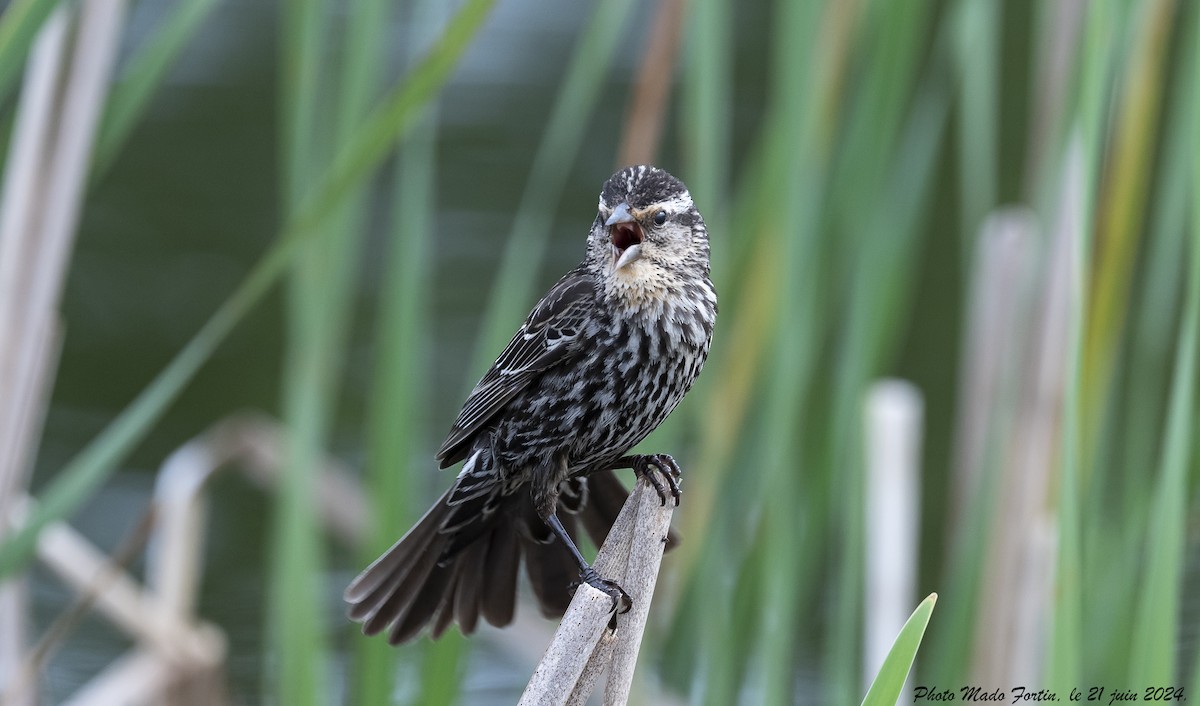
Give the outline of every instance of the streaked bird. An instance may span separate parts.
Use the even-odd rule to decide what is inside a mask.
[[[387,631],[393,645],[414,638],[427,626],[435,638],[456,621],[464,634],[472,633],[481,617],[497,627],[510,623],[514,615],[518,574],[522,561],[543,613],[554,617],[565,612],[576,580],[586,582],[612,596],[615,605],[628,610],[629,598],[618,585],[596,574],[573,541],[580,523],[599,547],[628,495],[612,471],[626,467],[653,483],[663,501],[679,501],[679,467],[668,454],[625,455],[669,415],[690,388],[706,361],[717,312],[717,297],[710,278],[708,231],[684,184],[667,172],[651,166],[632,166],[615,173],[603,186],[583,262],[560,279],[542,298],[470,394],[436,456],[441,468],[464,461],[452,486],[399,541],[355,578],[344,593],[351,619],[362,622],[366,635]]]

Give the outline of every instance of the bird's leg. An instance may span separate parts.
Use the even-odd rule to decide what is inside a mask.
[[[622,613],[628,612],[632,605],[632,600],[626,592],[613,581],[601,578],[592,566],[586,561],[570,536],[562,525],[556,513],[552,512],[542,518],[558,538],[566,547],[580,568],[580,583],[586,583],[608,595],[613,600],[613,610]]]
[[[647,455],[629,455],[619,458],[611,468],[618,469],[631,468],[639,478],[645,478],[655,489],[663,505],[666,505],[668,494],[674,499],[675,506],[679,505],[681,494],[680,482],[681,476],[681,470],[676,461],[669,454],[651,454]]]

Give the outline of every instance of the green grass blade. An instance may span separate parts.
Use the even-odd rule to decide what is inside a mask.
[[[170,17],[130,59],[124,74],[113,88],[96,141],[92,162],[92,179],[105,172],[119,152],[129,133],[143,113],[153,93],[161,84],[171,66],[218,4],[219,0],[180,0]]]
[[[906,622],[893,645],[862,702],[862,706],[895,706],[902,693],[905,682],[914,662],[924,634],[937,600],[937,594],[933,593],[922,602]]]
[[[599,100],[606,72],[617,47],[626,36],[623,30],[634,6],[631,0],[599,0],[568,67],[534,159],[494,282],[488,306],[467,374],[469,388],[492,362],[535,300],[540,279],[532,275],[542,262],[554,212],[588,126],[593,108]]]
[[[964,244],[963,255],[968,261],[973,250],[973,241],[987,212],[995,205],[998,194],[998,105],[1000,89],[999,49],[1001,4],[996,0],[960,0],[955,10],[958,25],[955,46],[955,64],[960,76],[959,106],[962,115],[961,128],[958,132],[959,180],[963,194],[961,230]]]
[[[1170,408],[1163,440],[1163,452],[1150,518],[1150,530],[1146,539],[1146,559],[1145,578],[1138,594],[1138,605],[1131,650],[1132,661],[1129,684],[1167,684],[1173,681],[1186,530],[1186,507],[1188,496],[1188,467],[1192,432],[1196,427],[1193,407],[1200,319],[1200,245],[1193,235],[1187,298],[1181,317],[1181,329],[1171,390]],[[1195,222],[1200,224],[1200,199],[1197,199]]]
[[[425,658],[422,664],[423,681],[419,698],[414,702],[422,706],[449,706],[455,702],[460,691],[464,664],[462,657],[468,641],[458,632],[450,632],[440,637],[437,641],[426,645]]]
[[[1068,349],[1068,370],[1062,419],[1062,443],[1057,517],[1059,530],[1054,613],[1046,673],[1052,689],[1065,693],[1078,684],[1083,675],[1082,661],[1084,612],[1082,570],[1082,489],[1086,452],[1083,366],[1089,266],[1091,262],[1091,239],[1097,189],[1101,171],[1107,90],[1114,51],[1114,5],[1103,0],[1089,6],[1085,39],[1080,97],[1074,118],[1079,157],[1080,201],[1074,222],[1076,243],[1073,249],[1070,325]]]
[[[1129,677],[1130,684],[1165,685],[1175,682],[1176,645],[1179,633],[1178,621],[1181,599],[1187,517],[1189,456],[1193,448],[1191,436],[1196,427],[1195,410],[1196,379],[1200,341],[1200,181],[1200,148],[1192,140],[1192,235],[1188,244],[1190,257],[1185,302],[1182,308],[1174,372],[1170,388],[1169,409],[1162,444],[1162,455],[1150,516],[1149,532],[1146,538],[1144,579],[1138,594],[1137,614],[1130,653],[1132,660]],[[1200,51],[1193,56],[1193,76],[1200,76]],[[1188,33],[1193,41],[1200,37],[1200,25]],[[1196,101],[1198,91],[1191,96]]]
[[[65,518],[91,497],[148,432],[238,322],[252,309],[290,266],[301,246],[313,239],[315,226],[322,221],[356,183],[367,176],[386,154],[380,147],[394,142],[410,128],[421,107],[443,83],[489,11],[493,0],[469,0],[455,17],[437,45],[356,135],[355,141],[341,155],[323,185],[233,293],[157,377],[88,445],[64,465],[41,495],[41,501],[26,523],[0,544],[0,577],[10,575],[30,558],[39,532],[49,523]]]
[[[1175,98],[1174,109],[1168,112],[1161,160],[1154,180],[1158,186],[1150,220],[1153,226],[1145,256],[1146,271],[1154,275],[1145,278],[1140,291],[1140,304],[1131,321],[1128,397],[1124,418],[1148,422],[1129,424],[1125,455],[1116,467],[1123,469],[1144,469],[1153,464],[1156,448],[1161,439],[1161,413],[1167,406],[1162,391],[1167,389],[1171,350],[1186,270],[1180,263],[1186,262],[1186,238],[1188,232],[1191,178],[1191,149],[1197,117],[1197,86],[1192,72],[1178,71],[1167,93]],[[1121,489],[1116,495],[1128,501],[1139,496],[1146,486],[1142,472],[1126,472],[1120,476]],[[1179,66],[1191,66],[1198,55],[1196,38],[1185,31]]]
[[[687,107],[680,117],[687,146],[684,178],[695,202],[705,215],[715,255],[720,254],[722,241],[729,237],[722,227],[726,205],[725,195],[729,186],[728,176],[730,160],[729,147],[731,68],[731,32],[729,0],[696,0],[690,12],[690,31],[684,103]]]
[[[392,195],[391,228],[377,318],[377,348],[368,414],[367,481],[373,506],[374,525],[361,559],[364,567],[401,536],[419,515],[422,484],[418,480],[433,466],[414,463],[423,438],[423,412],[428,402],[429,330],[432,282],[436,128],[435,112],[432,104],[405,142],[398,158]],[[424,644],[396,648],[379,639],[355,639],[355,680],[351,685],[353,703],[388,704],[395,689],[396,664],[400,658],[417,663]],[[457,692],[457,680],[446,680],[444,673],[424,668],[421,674],[420,704],[434,701],[426,685],[446,681],[453,694]],[[428,16],[431,2],[417,4]],[[408,38],[415,43],[418,34],[414,28]],[[414,18],[414,26],[424,26]]]
[[[316,492],[317,475],[329,430],[340,339],[337,324],[344,295],[346,239],[341,232],[345,204],[357,197],[358,189],[351,190],[332,216],[324,220],[298,256],[288,279],[281,411],[287,429],[285,469],[275,500],[268,606],[268,642],[276,658],[272,669],[264,671],[264,693],[274,694],[280,703],[314,706],[330,700],[326,655],[328,651],[327,628],[321,608],[321,580],[325,549],[323,533],[317,521]],[[295,0],[281,6],[283,34],[281,63],[280,120],[284,212],[291,218],[302,205],[320,173],[330,139],[317,131],[321,120],[321,71],[326,47],[328,9],[324,0]]]
[[[734,240],[726,227],[727,219],[731,133],[730,98],[732,83],[730,61],[732,55],[729,2],[725,0],[695,0],[688,12],[684,42],[686,61],[680,116],[680,129],[684,146],[681,178],[687,183],[695,203],[704,215],[715,263],[729,259],[729,246]],[[664,650],[663,672],[669,680],[684,683],[696,667],[701,646],[698,639],[701,624],[687,621],[689,612],[684,603],[700,599],[693,593],[682,597],[673,617],[676,625],[665,639],[671,646]],[[692,401],[669,419],[684,430],[693,428],[713,395],[713,386],[703,377],[691,394]],[[706,472],[705,464],[714,460],[699,453],[685,471],[702,482],[689,486],[689,505],[695,495],[712,498],[712,475]],[[725,296],[732,267],[719,265],[712,271],[717,290]],[[720,349],[708,364],[717,369]],[[724,632],[724,627],[710,625],[708,629]],[[716,687],[725,694],[724,684]],[[686,418],[677,419],[681,411]]]
[[[840,264],[827,286],[836,290],[851,282],[844,300],[827,307],[837,337],[829,430],[819,450],[827,460],[816,462],[815,467],[840,469],[828,476],[831,527],[826,530],[836,537],[833,565],[833,626],[821,652],[829,701],[845,702],[857,694],[860,682],[858,625],[861,619],[864,520],[860,428],[862,395],[869,380],[884,365],[894,332],[886,314],[910,298],[912,266],[921,242],[916,224],[923,211],[923,194],[932,177],[943,124],[931,95],[913,99],[919,61],[928,42],[930,5],[873,4],[863,39],[866,60],[845,121],[846,125],[834,171],[831,222],[839,227],[843,237],[827,240],[827,247]],[[874,193],[883,203],[876,209],[862,209],[862,193]],[[932,42],[940,50],[946,41]]]
[[[318,142],[323,141],[316,128],[325,27],[325,6],[323,0],[295,0],[284,4],[281,24],[283,28],[280,89],[281,165],[284,206],[290,219],[300,209],[317,176],[319,168]]]
[[[1187,694],[1195,694],[1200,693],[1200,650],[1197,650],[1195,657],[1195,661],[1192,667],[1192,675]]]
[[[863,192],[876,193],[883,187],[887,161],[892,155],[901,130],[922,54],[930,34],[927,24],[933,5],[926,3],[883,3],[871,3],[864,38],[866,65],[846,115],[842,151],[834,165],[835,183],[831,196],[837,201],[834,207],[839,219],[845,214],[855,217],[863,213],[861,202]],[[857,239],[850,229],[846,245],[852,247]]]
[[[297,215],[289,230],[305,231],[324,219],[366,173],[378,165],[387,148],[408,131],[421,114],[420,110],[443,84],[490,11],[495,0],[467,0],[446,28],[439,41],[380,107],[374,110],[355,133],[355,140],[337,155],[322,187]]]
[[[322,578],[325,559],[324,533],[317,518],[317,477],[334,415],[338,375],[341,369],[347,287],[355,258],[356,230],[347,223],[350,210],[361,197],[362,183],[354,186],[296,258],[288,280],[286,305],[287,325],[283,355],[281,412],[286,431],[286,472],[276,493],[269,599],[268,640],[276,660],[265,674],[264,693],[273,694],[280,704],[312,705],[329,701],[329,627],[322,609]],[[294,0],[281,6],[283,31],[281,46],[280,147],[284,213],[292,218],[316,184],[330,151],[341,147],[341,134],[331,135],[318,126],[329,123],[321,96],[332,93],[322,83],[330,27],[330,6],[323,0]],[[339,118],[345,118],[344,95],[338,97]]]
[[[0,16],[0,98],[7,96],[24,63],[38,31],[47,18],[58,4],[59,0],[14,0]]]
[[[398,160],[391,218],[393,235],[389,244],[377,325],[378,346],[369,404],[367,481],[372,502],[374,527],[361,558],[369,563],[398,539],[419,515],[422,484],[417,480],[434,466],[414,463],[423,437],[423,412],[430,396],[426,378],[429,362],[428,330],[433,259],[432,228],[433,224],[435,124],[431,115],[414,129]],[[397,649],[380,639],[357,640],[355,703],[388,703],[393,692]],[[426,670],[421,683],[433,681]]]
[[[933,187],[935,168],[948,113],[949,99],[934,89],[919,96],[896,157],[884,208],[873,212],[875,222],[863,227],[864,233],[877,235],[863,239],[865,247],[860,255],[848,315],[841,325],[845,333],[839,358],[833,415],[835,445],[831,467],[840,469],[832,483],[831,497],[839,504],[833,532],[840,540],[839,565],[834,581],[836,625],[828,644],[830,700],[843,702],[857,692],[859,673],[859,634],[865,543],[863,464],[855,449],[861,448],[861,428],[856,422],[867,383],[883,371],[899,337],[893,322],[904,317],[907,304],[913,299],[915,263],[923,247],[921,219]]]
[[[1143,249],[1144,212],[1149,184],[1149,167],[1158,143],[1158,116],[1167,52],[1166,37],[1172,28],[1173,4],[1167,0],[1142,3],[1130,11],[1131,32],[1130,55],[1120,70],[1119,90],[1114,90],[1114,102],[1120,104],[1114,115],[1102,192],[1096,196],[1095,243],[1084,343],[1083,395],[1086,472],[1103,467],[1103,461],[1112,455],[1105,452],[1102,430],[1111,395],[1113,370],[1121,352],[1120,337],[1126,328],[1132,278],[1138,251]]]
[[[785,4],[779,23],[777,38],[790,33],[794,41],[778,41],[775,60],[780,70],[773,91],[776,112],[772,117],[772,151],[792,157],[780,166],[781,179],[776,183],[780,221],[766,225],[777,245],[775,266],[780,268],[780,300],[791,304],[781,311],[778,333],[770,345],[770,368],[772,384],[763,401],[767,422],[759,427],[762,468],[771,470],[759,487],[763,509],[763,536],[775,539],[766,546],[757,587],[763,608],[758,626],[757,658],[760,662],[764,703],[787,703],[793,701],[796,624],[803,595],[801,567],[813,548],[809,541],[797,547],[794,540],[812,537],[803,529],[810,520],[797,508],[805,505],[800,444],[794,431],[803,427],[804,399],[811,385],[817,348],[809,343],[821,329],[817,271],[818,231],[826,185],[822,176],[829,157],[820,140],[821,119],[815,113],[799,121],[788,118],[833,105],[835,92],[825,78],[817,50],[801,37],[819,35],[823,22],[834,22],[835,8],[814,3]]]

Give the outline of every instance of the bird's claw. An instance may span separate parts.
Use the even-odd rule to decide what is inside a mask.
[[[638,456],[633,466],[636,475],[641,478],[645,478],[654,488],[660,498],[662,506],[666,505],[668,494],[674,499],[675,506],[679,506],[681,494],[680,482],[681,476],[681,471],[676,461],[670,455],[664,454]]]
[[[580,581],[576,582],[571,585],[572,596],[581,583],[586,583],[596,589],[609,596],[613,603],[613,608],[614,615],[627,613],[632,608],[632,599],[616,582],[602,578],[593,568],[589,567],[580,575]]]

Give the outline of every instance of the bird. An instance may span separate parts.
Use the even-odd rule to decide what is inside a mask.
[[[613,471],[626,468],[650,482],[663,502],[679,503],[681,470],[668,454],[627,454],[675,409],[696,380],[708,356],[717,313],[717,295],[710,277],[710,245],[705,223],[684,183],[661,168],[640,164],[619,170],[603,184],[582,262],[556,282],[540,300],[468,396],[436,456],[440,469],[464,462],[452,485],[400,540],[366,568],[345,589],[349,617],[369,636],[385,631],[392,645],[412,640],[427,629],[437,639],[455,622],[464,635],[473,633],[481,618],[500,628],[511,622],[515,612],[518,575],[522,562],[543,615],[562,616],[576,587],[585,582],[611,596],[615,612],[629,610],[630,598],[618,584],[597,574],[574,543],[581,523],[597,547],[602,544],[628,494]]]

